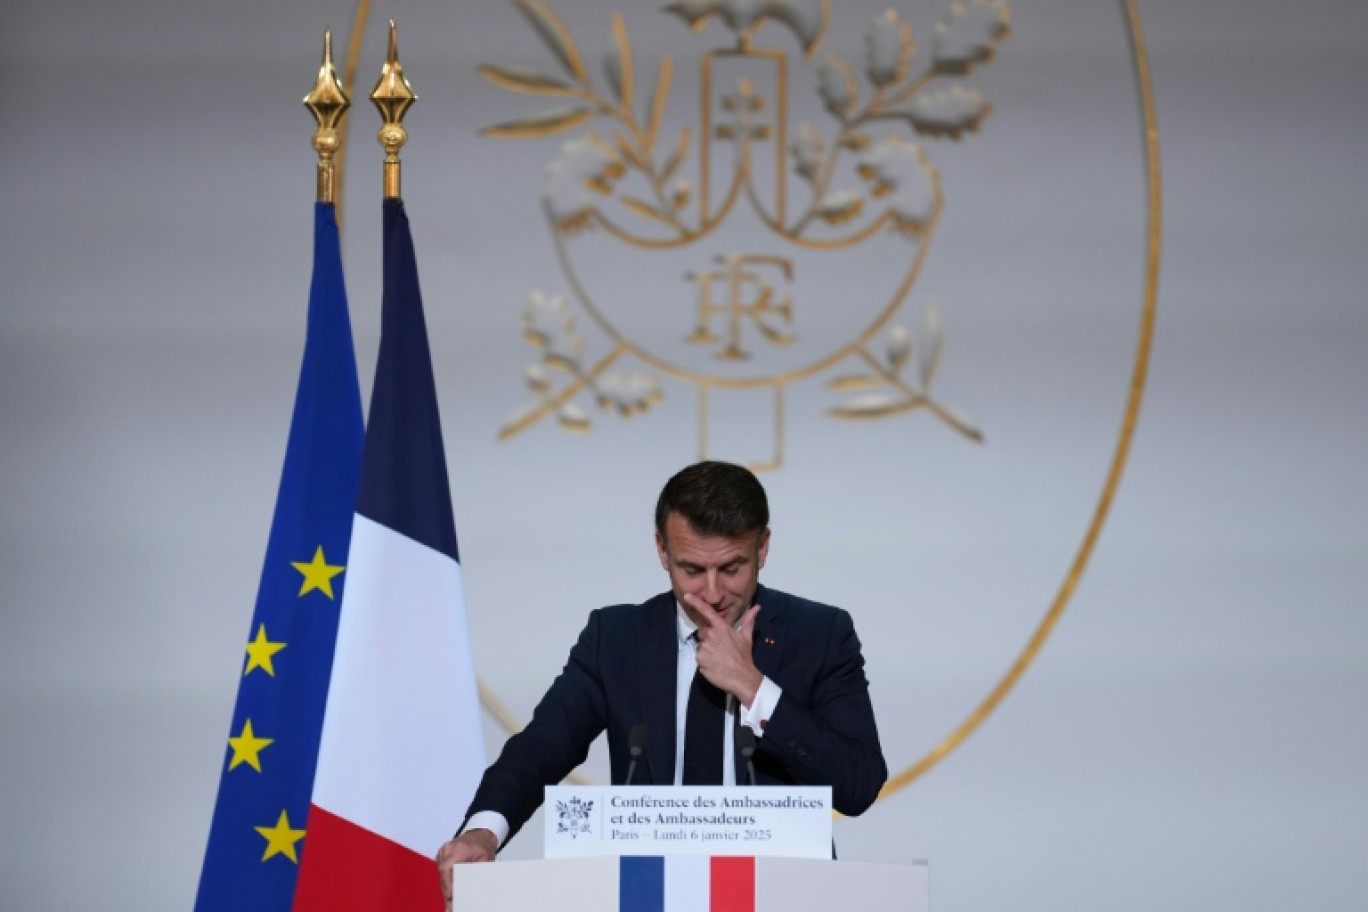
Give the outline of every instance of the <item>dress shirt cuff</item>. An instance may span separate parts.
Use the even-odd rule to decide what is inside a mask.
[[[496,811],[480,811],[471,815],[465,826],[461,829],[461,835],[473,829],[485,829],[494,833],[497,839],[497,844],[501,849],[509,834],[509,825],[505,816]]]
[[[757,738],[763,737],[765,725],[777,706],[782,694],[782,688],[765,675],[749,709],[743,705],[739,707],[739,723],[752,729]]]

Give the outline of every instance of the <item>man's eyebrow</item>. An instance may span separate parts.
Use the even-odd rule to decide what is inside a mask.
[[[745,564],[750,560],[746,555],[740,555],[733,558],[725,563],[717,566],[722,569],[734,567]],[[673,562],[678,566],[687,569],[704,569],[705,565],[687,560],[683,559],[678,559]]]

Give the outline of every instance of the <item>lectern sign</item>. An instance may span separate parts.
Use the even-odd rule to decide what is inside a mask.
[[[658,787],[555,786],[546,788],[544,853],[547,858],[616,855],[727,855],[831,858],[832,841],[832,803],[830,787],[771,787],[753,788],[716,786]]]

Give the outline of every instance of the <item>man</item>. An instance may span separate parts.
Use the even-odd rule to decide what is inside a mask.
[[[511,738],[481,781],[459,835],[442,847],[437,857],[444,892],[450,900],[450,869],[456,863],[489,861],[542,803],[544,786],[558,783],[585,758],[593,739],[607,729],[613,783],[625,781],[632,728],[645,725],[650,739],[633,777],[634,784],[732,784],[739,781],[734,726],[751,727],[757,739],[754,763],[758,784],[832,785],[834,808],[851,817],[871,806],[887,777],[868,692],[859,642],[847,612],[758,585],[770,543],[767,497],[758,479],[746,468],[722,462],[702,462],[684,469],[667,482],[656,505],[656,545],[672,589],[640,605],[619,605],[593,611],[562,672],[542,699],[526,729]]]

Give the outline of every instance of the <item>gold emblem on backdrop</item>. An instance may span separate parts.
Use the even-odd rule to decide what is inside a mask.
[[[498,433],[505,440],[547,419],[578,433],[592,428],[591,406],[626,417],[646,412],[663,399],[670,379],[697,389],[700,458],[720,455],[767,469],[783,465],[785,387],[816,376],[825,382],[830,417],[866,421],[921,411],[966,440],[982,440],[980,429],[936,382],[946,349],[942,315],[929,297],[903,319],[944,207],[943,187],[931,155],[977,131],[993,109],[969,79],[1009,34],[1009,8],[1004,0],[952,0],[926,28],[895,8],[870,19],[852,48],[828,47],[831,0],[683,0],[663,9],[686,24],[701,45],[696,64],[639,65],[623,15],[611,17],[609,49],[592,69],[572,31],[542,0],[513,0],[548,53],[545,66],[532,71],[486,63],[479,71],[489,82],[513,92],[546,98],[555,105],[484,129],[486,136],[509,139],[564,136],[547,169],[540,199],[569,294],[531,291],[523,312],[523,335],[537,353],[525,376],[531,401],[511,415]],[[728,406],[765,410],[746,424],[769,418],[769,432],[753,454],[714,453],[716,415]]]
[[[594,91],[570,32],[539,0],[513,0],[552,53],[558,76],[486,66],[485,78],[518,92],[563,97],[560,110],[491,127],[487,132],[510,137],[549,135],[587,126],[555,159],[542,199],[568,281],[584,309],[611,341],[591,364],[573,312],[563,296],[532,293],[524,316],[527,340],[542,353],[527,375],[535,401],[508,421],[501,435],[506,438],[550,416],[572,431],[589,428],[589,414],[574,401],[583,394],[625,415],[647,410],[662,397],[661,374],[699,386],[701,435],[705,454],[708,391],[772,388],[780,420],[784,385],[852,361],[865,367],[827,380],[831,393],[853,395],[831,407],[837,416],[875,418],[924,408],[956,431],[974,438],[977,429],[929,394],[944,344],[939,316],[928,302],[915,334],[892,321],[915,282],[941,208],[940,177],[905,130],[885,139],[914,148],[917,167],[898,172],[884,162],[857,157],[876,147],[870,126],[880,122],[906,123],[921,138],[956,137],[976,129],[990,112],[986,102],[962,82],[936,87],[988,61],[1007,32],[1007,6],[991,0],[954,0],[934,28],[930,63],[912,77],[916,47],[899,12],[887,13],[867,26],[862,84],[851,62],[830,54],[813,63],[831,20],[828,2],[805,14],[800,0],[696,0],[667,7],[701,33],[716,19],[736,43],[703,57],[700,123],[734,157],[715,159],[714,142],[692,142],[685,127],[657,171],[652,171],[672,83],[673,63],[663,59],[650,91],[637,92],[629,38],[620,16],[612,20],[613,51],[604,63],[611,96]],[[1145,185],[1143,267],[1140,318],[1122,419],[1103,485],[1080,544],[1046,610],[1010,666],[972,710],[919,759],[891,775],[880,800],[905,789],[956,750],[993,713],[1030,668],[1067,608],[1094,551],[1125,469],[1147,383],[1156,316],[1162,240],[1162,188],[1158,127],[1149,61],[1136,0],[1118,0],[1135,81]],[[662,285],[629,289],[640,309],[674,327],[674,343],[709,369],[693,372],[660,356],[658,336],[626,336],[583,291],[571,259],[568,244],[597,236],[621,249],[680,253],[688,264],[674,274],[692,295],[683,304],[663,302]],[[851,306],[849,297],[813,295],[803,252],[859,251],[891,235],[903,239],[904,278],[864,330],[828,356],[797,370],[755,370],[760,359],[799,348],[834,310],[839,323]],[[767,147],[773,158],[757,153],[765,136],[789,136],[787,56],[755,48],[756,35],[769,21],[789,28],[816,72],[817,97],[836,127],[799,127],[794,139]],[[723,61],[757,57],[769,60],[780,77],[770,97],[752,74],[736,79],[734,91],[720,98],[711,90]],[[371,0],[359,0],[348,47],[346,84],[352,85]],[[903,202],[921,174],[935,203],[920,222],[907,219]],[[764,170],[766,160],[788,167],[813,195],[796,225],[783,166]],[[480,703],[510,735],[523,727],[482,680]],[[851,157],[860,203],[844,196],[832,143]],[[732,175],[720,206],[709,206],[714,172]],[[734,245],[724,233],[749,212],[752,224]],[[660,225],[653,233],[632,229],[627,211]],[[639,361],[640,373],[608,372],[628,355]],[[696,196],[685,176],[691,154],[701,190]],[[645,197],[626,183],[654,173]],[[892,382],[911,366],[921,387]],[[339,174],[346,145],[343,120],[336,155]],[[782,461],[782,438],[777,430],[774,463]],[[614,129],[586,129],[595,117]],[[714,246],[701,251],[690,244],[705,238]],[[638,106],[644,109],[641,120],[627,120]],[[887,333],[883,351],[873,340]],[[840,304],[823,311],[823,299]]]

